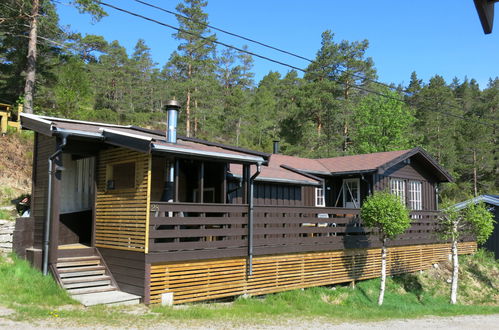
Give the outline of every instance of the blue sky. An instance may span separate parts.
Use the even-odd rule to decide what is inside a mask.
[[[420,79],[427,80],[435,74],[442,75],[449,83],[455,76],[462,80],[466,76],[477,80],[481,88],[485,88],[489,78],[499,76],[499,23],[492,35],[484,35],[472,0],[431,0],[406,1],[370,0],[344,1],[334,0],[209,0],[206,10],[212,25],[313,59],[320,46],[321,33],[328,29],[334,31],[337,42],[345,39],[351,41],[368,39],[370,43],[368,55],[373,58],[379,79],[384,82],[407,85],[412,71],[416,71]],[[79,14],[70,6],[58,5],[61,24],[70,26],[71,30],[85,34],[102,34],[108,41],[117,40],[131,52],[138,39],[142,38],[151,49],[153,59],[162,67],[179,42],[172,37],[173,30],[106,8],[109,15],[93,25],[89,16]],[[308,65],[306,61],[263,48],[217,32],[218,40],[240,47],[248,43],[249,50],[304,69]],[[131,0],[106,0],[111,4],[134,11],[169,24],[177,25],[175,17],[141,5]],[[271,70],[284,74],[290,69],[256,58],[253,69],[257,82]],[[173,11],[178,1],[173,0],[144,0]]]

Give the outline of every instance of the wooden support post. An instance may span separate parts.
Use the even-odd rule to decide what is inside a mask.
[[[201,160],[199,169],[198,186],[199,190],[198,188],[199,197],[198,202],[200,203],[204,203],[204,162],[202,161]]]
[[[227,204],[227,164],[224,163],[223,165],[222,178],[221,183],[222,181],[221,192],[221,203],[225,204],[226,202]]]
[[[179,160],[177,159],[175,159],[175,171],[174,176],[175,174],[174,191],[174,202],[179,202],[179,176],[180,178],[179,171]]]
[[[59,238],[60,216],[60,196],[62,173],[58,168],[62,168],[63,165],[62,160],[62,152],[53,160],[52,177],[52,199],[51,218],[50,229],[49,252],[49,265],[57,263],[58,253]]]

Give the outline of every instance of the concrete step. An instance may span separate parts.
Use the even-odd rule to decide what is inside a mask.
[[[81,267],[77,267],[65,268],[59,269],[59,275],[61,279],[67,278],[84,276],[93,275],[104,275],[105,273],[105,267],[103,266],[83,266]]]
[[[82,276],[78,277],[68,278],[61,279],[61,280],[63,284],[80,283],[96,282],[97,281],[110,280],[110,277],[106,275],[92,275],[90,276]]]
[[[83,294],[73,295],[72,298],[80,302],[85,306],[90,306],[102,304],[111,305],[130,305],[139,303],[141,297],[131,294],[120,291],[111,291],[107,292],[93,293],[87,294]]]
[[[109,285],[108,286],[92,287],[81,288],[67,289],[68,293],[72,295],[76,295],[89,294],[103,292],[113,291],[117,291],[116,287]]]
[[[69,283],[63,283],[63,287],[66,289],[84,288],[91,287],[104,286],[111,285],[111,280],[100,280],[98,281],[85,282]]]
[[[84,257],[88,259],[77,260],[67,261],[60,261],[59,259],[55,267],[60,268],[73,267],[86,266],[99,265],[100,263],[100,258],[97,257],[95,258]]]

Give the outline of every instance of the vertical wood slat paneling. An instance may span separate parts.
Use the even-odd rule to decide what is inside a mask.
[[[34,248],[41,248],[42,246],[44,227],[44,221],[46,216],[46,212],[48,184],[48,159],[55,151],[55,138],[36,133],[36,137],[35,141],[36,145],[34,158],[36,159],[34,181],[34,187],[32,195],[33,204],[32,211],[32,215],[35,219],[34,226]]]
[[[245,294],[256,295],[271,293],[301,288],[333,284],[379,277],[380,273],[380,249],[357,249],[351,250],[254,257],[253,262],[253,275],[248,279],[246,275],[246,258],[239,258],[156,264],[151,265],[150,276],[150,304],[161,304],[161,293],[174,293],[174,304],[206,300]],[[389,275],[418,271],[430,268],[432,264],[445,260],[450,252],[450,244],[431,244],[423,245],[393,247],[389,248],[387,264]],[[472,242],[459,243],[459,254],[468,254],[476,251],[476,243]]]
[[[121,148],[114,148],[100,151],[97,169],[96,217],[95,232],[95,243],[97,247],[139,251],[146,251],[147,243],[147,226],[149,215],[149,204],[151,159],[150,155]],[[106,190],[106,175],[108,165],[135,161],[135,188]]]

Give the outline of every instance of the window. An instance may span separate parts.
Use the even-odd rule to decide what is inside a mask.
[[[409,181],[409,206],[411,210],[422,210],[422,182],[420,181]]]
[[[315,206],[321,207],[325,207],[325,203],[324,188],[322,187],[316,187],[315,190]]]
[[[405,180],[399,179],[391,179],[390,182],[391,193],[396,195],[400,197],[403,203],[406,204],[406,193]]]
[[[127,163],[121,163],[112,165],[108,165],[107,170],[107,190],[120,189],[124,189],[135,188],[135,162],[129,162]]]
[[[344,179],[342,188],[343,192],[343,206],[346,208],[360,208],[360,180],[357,178],[353,179]]]

